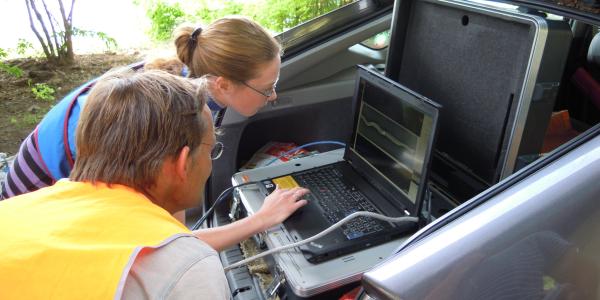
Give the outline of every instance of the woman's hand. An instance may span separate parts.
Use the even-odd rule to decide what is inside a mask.
[[[282,222],[286,219],[299,208],[307,204],[307,200],[303,199],[303,196],[310,192],[308,189],[298,187],[290,189],[280,189],[278,186],[270,195],[266,197],[261,208],[254,216],[262,222],[263,231]]]

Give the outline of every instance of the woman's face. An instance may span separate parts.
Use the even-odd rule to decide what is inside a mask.
[[[236,82],[233,89],[228,102],[229,106],[239,113],[247,117],[249,117],[257,113],[259,109],[266,105],[270,101],[276,100],[277,96],[275,89],[279,76],[279,72],[281,61],[279,55],[275,59],[261,66],[259,76],[245,82]]]

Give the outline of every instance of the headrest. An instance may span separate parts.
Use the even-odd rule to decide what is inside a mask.
[[[600,67],[600,33],[597,33],[592,40],[589,47],[588,52],[587,59],[588,63],[594,65],[598,67]]]

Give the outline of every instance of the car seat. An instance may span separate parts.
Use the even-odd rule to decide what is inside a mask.
[[[587,67],[579,67],[575,72],[571,79],[580,92],[598,109],[600,110],[600,84],[597,79],[600,74],[600,33],[597,33],[592,40],[588,49],[587,60]]]
[[[592,103],[600,111],[600,82],[595,78],[600,78],[600,32],[593,37],[588,49],[586,66],[580,67],[572,74],[571,81],[583,97],[584,101]],[[541,152],[546,153],[552,150],[573,138],[580,133],[576,130],[572,128],[570,115],[566,109],[561,111],[554,112],[549,123],[544,140]]]

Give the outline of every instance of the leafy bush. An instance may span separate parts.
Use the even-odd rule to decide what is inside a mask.
[[[21,56],[25,56],[28,50],[33,50],[34,48],[32,43],[22,38],[19,38],[17,43],[16,52],[18,54]]]
[[[307,21],[322,15],[335,9],[353,2],[352,0],[324,0],[320,1],[308,0],[294,0],[290,1],[268,0],[265,3],[265,7],[261,8],[262,13],[256,15],[256,21],[268,28],[276,32],[281,32]]]
[[[248,7],[250,7],[250,4],[246,4],[246,6],[242,3],[235,1],[225,1],[217,6],[209,4],[213,1],[209,0],[201,0],[200,3],[199,9],[195,12],[195,16],[203,22],[203,23],[208,24],[217,19],[230,15],[248,15]]]
[[[1,70],[17,78],[22,76],[23,74],[23,70],[17,66],[12,66],[8,64],[3,61],[8,55],[8,54],[4,49],[0,48],[0,70]]]
[[[207,24],[217,19],[228,15],[237,14],[248,16],[250,17],[273,32],[281,32],[340,7],[355,1],[352,0],[323,0],[319,1],[309,0],[267,0],[248,3],[242,0],[228,1],[222,1],[217,5],[212,0],[199,0],[199,8],[194,15]]]
[[[107,49],[115,49],[119,46],[118,45],[115,39],[107,35],[106,33],[102,32],[95,32],[97,38],[98,38],[104,42]]]
[[[23,70],[17,66],[12,66],[7,64],[3,62],[0,62],[0,70],[1,70],[9,74],[10,75],[18,78],[22,76],[23,74]]]
[[[250,17],[272,32],[281,32],[340,7],[353,2],[357,0],[262,0],[258,1],[236,0],[180,0],[170,6],[175,1],[169,0],[133,0],[136,4],[146,7],[146,12],[151,22],[150,36],[154,39],[160,41],[168,40],[171,36],[173,29],[183,21],[193,22],[198,21],[206,25],[222,17],[230,15],[242,15]],[[185,12],[191,12],[188,16]]]
[[[49,85],[45,83],[36,83],[32,88],[31,86],[31,90],[37,100],[38,99],[45,101],[52,101],[56,98],[54,97],[55,89]]]
[[[73,30],[73,36],[86,37],[97,38],[104,42],[105,46],[106,46],[107,50],[112,50],[117,49],[118,45],[115,39],[109,36],[105,33],[104,32],[87,30],[82,29],[74,27]]]
[[[157,2],[154,6],[147,11],[147,15],[151,21],[151,26],[150,33],[152,38],[158,41],[164,41],[169,39],[175,27],[184,20],[185,14],[183,10],[177,2],[173,6],[163,2]]]

